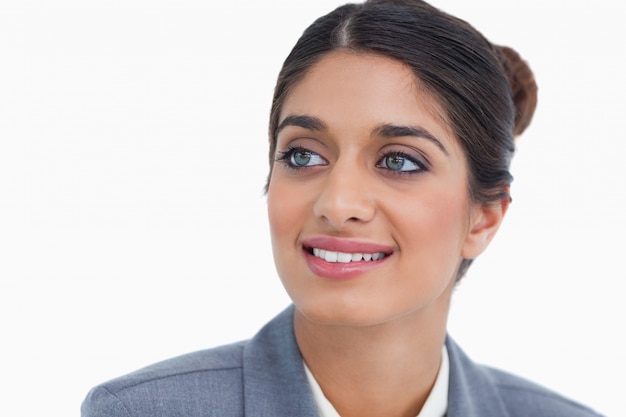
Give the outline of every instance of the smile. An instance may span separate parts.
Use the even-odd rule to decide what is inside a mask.
[[[301,241],[304,259],[310,271],[318,277],[340,281],[365,276],[370,272],[388,264],[395,250],[394,246],[358,239],[343,239],[329,236],[319,235],[317,236],[309,236]]]
[[[384,252],[366,253],[349,253],[334,251],[330,251],[317,248],[312,248],[308,251],[316,257],[331,263],[345,263],[366,261],[364,262],[376,261],[382,259],[387,256]]]

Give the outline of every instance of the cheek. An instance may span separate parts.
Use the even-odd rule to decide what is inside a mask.
[[[400,245],[405,247],[412,254],[423,254],[428,262],[421,258],[421,265],[430,265],[434,267],[442,267],[446,269],[455,268],[457,263],[461,256],[461,251],[467,232],[467,200],[458,194],[424,190],[424,194],[412,201],[404,201],[403,210],[397,217],[396,230],[401,240]]]
[[[268,215],[275,268],[286,290],[293,299],[297,300],[297,294],[301,293],[302,282],[297,278],[306,276],[306,265],[301,260],[301,250],[298,240],[310,213],[307,193],[297,192],[303,187],[295,187],[286,180],[272,178],[267,196],[268,206]]]
[[[273,249],[274,249],[275,257],[280,253],[291,247],[295,247],[298,235],[298,231],[302,229],[301,225],[306,218],[307,208],[306,200],[296,192],[298,189],[291,186],[284,180],[272,178],[268,190],[267,198],[268,204],[268,216]]]

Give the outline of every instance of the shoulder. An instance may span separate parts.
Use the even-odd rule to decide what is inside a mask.
[[[536,417],[540,416],[561,417],[599,417],[600,415],[591,409],[542,386],[515,375],[491,367],[481,366],[499,393],[500,397],[511,417]]]
[[[601,417],[595,411],[540,385],[498,369],[473,362],[449,336],[446,341],[446,345],[450,361],[449,404],[449,416],[504,417]]]
[[[242,415],[243,401],[242,375],[243,351],[247,341],[196,352],[163,361],[107,382],[92,389],[84,401],[81,410],[83,417],[96,416],[145,416],[172,415],[233,416]]]

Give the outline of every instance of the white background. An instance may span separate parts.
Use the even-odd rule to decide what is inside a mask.
[[[262,190],[267,170],[267,115],[278,68],[303,29],[315,18],[339,5],[342,1],[241,1],[231,2],[149,0],[90,1],[0,1],[0,381],[2,385],[0,416],[75,416],[90,386],[167,357],[248,337],[289,303],[273,269]],[[474,359],[519,373],[613,416],[624,415],[623,378],[626,373],[624,330],[625,187],[625,10],[622,1],[563,1],[439,0],[433,4],[468,20],[494,42],[513,46],[531,63],[540,85],[540,102],[534,122],[520,142],[514,166],[514,202],[503,227],[489,250],[477,261],[455,295],[449,331]]]

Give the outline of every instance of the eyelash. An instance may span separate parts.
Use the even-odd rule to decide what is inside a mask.
[[[383,169],[387,171],[392,175],[414,175],[422,173],[428,171],[426,163],[414,157],[414,156],[401,151],[392,151],[381,154],[376,165],[377,168]],[[390,169],[389,167],[382,166],[383,161],[390,157],[399,158],[404,159],[415,165],[418,169],[407,171],[402,171]]]
[[[305,148],[301,147],[295,147],[289,146],[287,150],[283,152],[278,152],[278,156],[276,157],[276,161],[281,163],[290,169],[297,170],[314,167],[318,165],[309,166],[305,166],[301,165],[293,164],[291,160],[294,154],[298,152],[316,156],[325,161],[325,159],[318,154]]]
[[[379,158],[375,167],[388,171],[390,175],[413,175],[422,173],[428,171],[426,164],[413,156],[404,152],[398,151],[392,151],[390,152],[382,153]],[[310,168],[318,165],[307,166],[294,164],[291,160],[294,154],[298,152],[314,155],[325,161],[325,159],[318,154],[303,147],[290,147],[286,151],[278,152],[278,156],[276,157],[276,161],[284,164],[288,169],[299,170],[306,168]],[[401,171],[391,169],[382,165],[384,160],[389,157],[402,158],[417,166],[417,169],[408,171]]]

